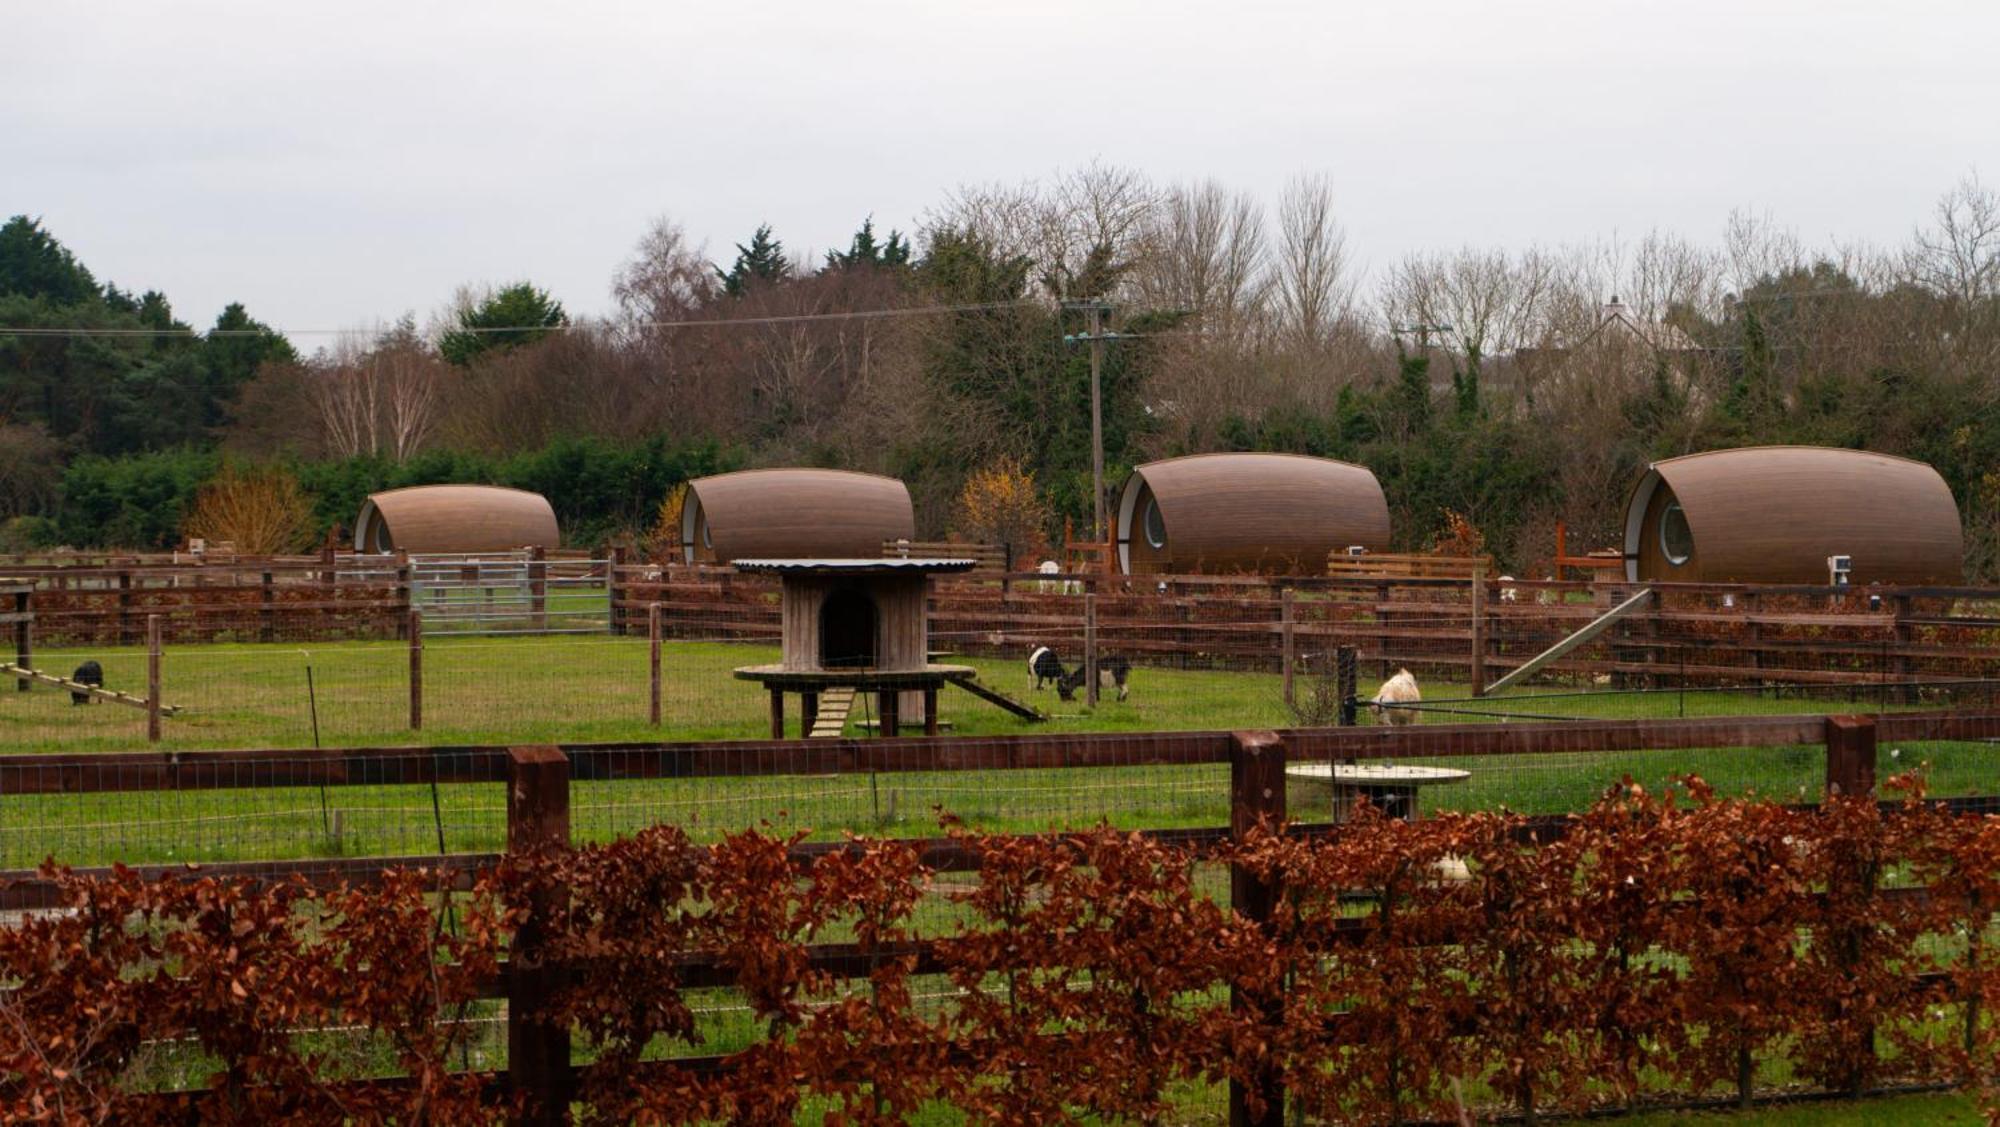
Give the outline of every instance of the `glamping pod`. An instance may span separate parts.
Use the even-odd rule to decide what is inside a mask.
[[[691,563],[727,563],[738,559],[881,558],[884,540],[914,539],[914,513],[907,487],[893,478],[851,471],[782,468],[743,471],[691,480],[682,513],[681,541]]]
[[[1773,445],[1707,452],[1655,462],[1640,480],[1628,505],[1624,542],[1626,577],[1633,581],[1783,583],[1826,585],[1833,582],[1830,557],[1848,557],[1847,583],[1903,585],[1948,584],[1962,580],[1963,546],[1959,513],[1948,486],[1931,466],[1899,457],[1846,449]]]
[[[1376,552],[1389,548],[1390,526],[1386,500],[1377,478],[1366,468],[1338,461],[1298,455],[1263,453],[1216,453],[1158,461],[1138,466],[1122,488],[1115,528],[1119,570],[1127,574],[1220,572],[1323,573],[1328,553],[1357,545]]]
[[[364,502],[355,523],[354,550],[360,552],[461,553],[516,550],[527,547],[555,547],[558,543],[558,526],[550,503],[537,493],[487,485],[434,485],[403,488],[372,494]]]

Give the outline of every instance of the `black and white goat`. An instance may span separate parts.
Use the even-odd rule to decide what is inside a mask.
[[[1034,680],[1034,689],[1039,690],[1044,688],[1046,683],[1055,683],[1059,685],[1065,674],[1065,670],[1055,651],[1051,647],[1043,646],[1034,650],[1028,659],[1029,671]]]
[[[1117,699],[1122,702],[1126,700],[1128,695],[1127,683],[1130,670],[1129,662],[1123,656],[1107,656],[1099,659],[1097,663],[1099,693],[1115,686]],[[1080,664],[1077,668],[1061,676],[1056,683],[1058,694],[1063,701],[1072,701],[1077,688],[1084,686],[1087,678],[1086,666]]]

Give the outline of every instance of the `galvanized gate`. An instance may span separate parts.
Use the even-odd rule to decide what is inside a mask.
[[[421,613],[426,635],[544,633],[606,633],[610,630],[609,561],[571,558],[546,559],[527,551],[409,556],[410,606]]]

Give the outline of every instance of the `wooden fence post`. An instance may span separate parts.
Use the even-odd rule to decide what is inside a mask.
[[[1335,652],[1336,690],[1340,702],[1338,726],[1356,726],[1358,721],[1358,650],[1351,646],[1338,646]]]
[[[1869,799],[1874,793],[1877,746],[1876,718],[1865,716],[1829,716],[1826,721],[1827,757],[1827,795]],[[1869,1074],[1863,1061],[1874,1058],[1875,1028],[1871,1025],[1855,1031],[1857,1042],[1850,1057],[1856,1065],[1836,1084],[1854,1097],[1863,1094]],[[1829,896],[1841,894],[1857,898],[1873,896],[1875,876],[1865,866],[1858,868],[1839,867],[1830,875]],[[1861,958],[1862,937],[1849,927],[1836,927],[1830,939],[1841,961],[1856,966]]]
[[[273,574],[269,569],[260,574],[260,623],[259,632],[260,642],[271,643],[275,636],[275,624]]]
[[[526,906],[526,914],[516,931],[506,970],[508,1074],[513,1090],[526,1096],[530,1104],[521,1123],[557,1126],[567,1122],[572,1088],[570,1030],[546,1016],[567,975],[563,967],[547,961],[545,953],[557,904],[552,901],[553,891],[541,891]],[[557,746],[510,747],[507,801],[508,853],[527,854],[568,846],[570,761]]]
[[[1260,824],[1276,831],[1286,818],[1286,746],[1274,732],[1235,732],[1231,754],[1231,834],[1240,841]],[[1284,1120],[1284,1092],[1276,1064],[1267,1057],[1256,1064],[1254,1087],[1262,1110],[1253,1115],[1251,1107],[1251,1086],[1232,1078],[1229,1093],[1230,1127],[1282,1127]],[[1276,881],[1263,879],[1239,864],[1230,865],[1231,905],[1238,915],[1262,927],[1269,925],[1282,893]],[[1256,1010],[1264,1022],[1274,1025],[1282,1020],[1282,997],[1252,995],[1232,988],[1231,1008]]]
[[[130,620],[132,576],[129,570],[122,570],[118,573],[117,636],[119,645],[130,645],[134,641]]]
[[[407,627],[409,613],[418,608],[412,581],[412,571],[406,551],[399,549],[397,564],[394,572],[395,592],[392,598],[392,609],[399,634]]]
[[[162,620],[159,614],[149,614],[147,618],[148,676],[147,703],[147,738],[149,743],[158,743],[162,737],[162,718],[161,705],[162,683]]]
[[[1284,587],[1281,592],[1282,678],[1282,698],[1288,709],[1294,705],[1294,670],[1296,662],[1295,619],[1294,591],[1291,587]]]
[[[655,600],[648,605],[649,671],[650,690],[649,711],[649,723],[656,728],[661,725],[662,677],[661,664],[662,645],[661,624],[661,605]],[[812,722],[808,719],[805,726],[809,729]]]
[[[1829,716],[1826,721],[1826,791],[1829,796],[1868,796],[1874,793],[1877,755],[1877,732],[1874,718],[1863,716]]]
[[[546,548],[541,545],[531,546],[528,568],[528,579],[531,611],[535,630],[545,630],[547,625],[546,609],[547,577]]]
[[[621,588],[621,573],[626,561],[626,549],[622,544],[610,547],[607,562],[607,591],[609,602],[609,616],[610,632],[617,637],[627,634],[626,613],[621,603],[625,596]]]
[[[1084,656],[1086,695],[1087,705],[1093,709],[1099,704],[1098,675],[1096,595],[1093,591],[1084,595],[1085,623]]]
[[[32,668],[32,649],[33,619],[32,604],[33,586],[29,585],[13,592],[14,636],[17,665],[24,669]],[[28,678],[19,678],[17,682],[17,692],[31,691],[32,683]]]
[[[421,731],[423,714],[423,643],[421,610],[410,610],[407,615],[407,630],[409,657],[409,701],[408,714],[409,726],[412,731]]]
[[[337,572],[335,566],[335,551],[331,545],[322,548],[320,556],[320,594],[322,630],[326,632],[323,636],[331,636],[332,630],[337,623],[336,599],[337,593]]]
[[[1474,566],[1472,573],[1470,592],[1471,618],[1471,657],[1469,669],[1470,695],[1476,698],[1483,697],[1485,690],[1486,623],[1485,618],[1485,574],[1483,566]]]

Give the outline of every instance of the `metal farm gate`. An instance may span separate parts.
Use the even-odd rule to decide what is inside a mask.
[[[537,633],[608,633],[610,628],[609,561],[571,558],[542,559],[527,551],[444,555],[409,555],[410,606],[422,614],[425,635],[451,635]]]

